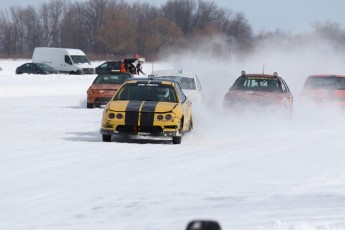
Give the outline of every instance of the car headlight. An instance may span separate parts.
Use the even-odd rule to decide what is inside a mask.
[[[172,115],[170,114],[166,114],[165,117],[166,120],[168,121],[172,119]]]
[[[109,119],[114,119],[115,118],[115,114],[113,113],[109,113],[108,116]]]
[[[164,118],[164,116],[160,114],[160,115],[157,116],[157,120],[162,121]]]
[[[106,116],[110,119],[112,119],[110,120],[117,118],[115,119],[119,119],[119,120],[124,118],[124,115],[122,113],[118,113],[111,112]]]
[[[170,121],[174,118],[173,117],[171,114],[164,114],[166,115],[162,114],[160,114],[156,116],[156,119],[159,121]]]

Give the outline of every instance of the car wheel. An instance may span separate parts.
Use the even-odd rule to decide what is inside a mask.
[[[111,135],[103,134],[102,133],[102,138],[103,142],[111,142],[111,138],[112,136]]]
[[[172,140],[173,144],[181,144],[182,137],[180,136],[176,136],[171,138],[173,139]]]
[[[93,108],[93,104],[91,103],[87,103],[87,108]]]

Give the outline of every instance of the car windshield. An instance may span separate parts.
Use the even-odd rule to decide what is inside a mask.
[[[278,79],[270,78],[247,77],[239,77],[241,78],[237,79],[232,88],[232,89],[239,90],[248,90],[267,91],[281,91],[281,87],[279,83]]]
[[[304,86],[305,88],[316,89],[345,89],[345,78],[337,77],[309,77],[306,82]]]
[[[177,81],[180,85],[182,89],[196,89],[196,87],[195,83],[194,78],[185,77],[181,76],[176,76],[171,75],[167,76],[156,76],[159,78],[172,80]]]
[[[118,92],[114,98],[114,100],[127,100],[150,101],[160,101],[171,102],[178,103],[177,98],[175,90],[173,86],[169,85],[158,84],[146,83],[136,83],[134,84],[127,84],[122,87]]]
[[[79,64],[88,63],[89,63],[89,61],[85,55],[71,55],[71,56],[73,63]]]
[[[123,84],[126,80],[130,78],[130,75],[128,74],[120,74],[118,75],[114,74],[108,75],[100,75],[95,79],[94,84]]]

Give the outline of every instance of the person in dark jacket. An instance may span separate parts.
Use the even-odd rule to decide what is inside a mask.
[[[139,75],[141,73],[145,75],[145,74],[142,70],[142,66],[141,61],[138,61],[137,65],[136,66],[137,74]]]

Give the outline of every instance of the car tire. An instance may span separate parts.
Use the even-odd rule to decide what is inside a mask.
[[[87,108],[93,108],[93,104],[91,103],[87,103]]]
[[[176,136],[171,138],[173,139],[172,140],[173,144],[181,144],[182,137],[180,136]]]
[[[111,142],[111,139],[112,135],[102,134],[102,138],[103,142]]]

